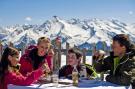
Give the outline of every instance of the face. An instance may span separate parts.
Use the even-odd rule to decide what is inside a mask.
[[[99,56],[99,52],[97,50],[94,54],[94,56],[98,57]]]
[[[38,55],[40,56],[44,56],[48,51],[50,47],[49,45],[51,45],[49,43],[41,42],[41,43],[37,45],[38,51]]]
[[[114,54],[114,56],[119,56],[124,53],[126,48],[124,47],[126,46],[121,46],[118,41],[113,41],[112,47]]]
[[[75,53],[69,53],[68,56],[68,65],[74,66],[72,65],[78,65],[78,61],[79,62],[77,58]]]
[[[10,56],[9,54],[8,58],[12,66],[16,66],[19,61],[19,55]]]

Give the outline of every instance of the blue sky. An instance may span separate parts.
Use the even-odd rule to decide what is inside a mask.
[[[40,24],[51,18],[55,15],[60,17],[64,19],[78,18],[83,19],[99,18],[100,19],[109,19],[114,18],[127,23],[135,23],[135,0],[0,0],[0,26],[5,26],[17,24],[23,24],[27,23],[32,24]]]

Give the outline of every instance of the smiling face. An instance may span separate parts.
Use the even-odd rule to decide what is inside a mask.
[[[77,58],[75,53],[69,53],[68,56],[68,65],[74,66],[72,65],[78,65],[79,60]]]
[[[41,42],[41,43],[37,45],[38,51],[38,55],[40,56],[44,56],[48,51],[50,47],[50,44],[49,43]]]
[[[9,54],[8,58],[11,64],[11,66],[16,66],[18,64],[19,60],[19,55],[10,56]]]
[[[120,55],[126,52],[126,50],[125,46],[119,45],[121,44],[117,41],[113,41],[112,47],[114,54],[114,56],[122,56]]]
[[[42,37],[38,39],[38,43],[37,46],[38,50],[38,54],[39,56],[43,56],[47,53],[50,48],[51,43],[49,39],[45,37]]]

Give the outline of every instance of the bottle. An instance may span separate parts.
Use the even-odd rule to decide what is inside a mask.
[[[73,85],[76,86],[78,85],[78,71],[76,67],[77,66],[73,66],[74,68],[72,72],[72,77]]]

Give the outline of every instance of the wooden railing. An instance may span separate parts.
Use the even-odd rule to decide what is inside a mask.
[[[67,63],[68,58],[67,54],[68,56],[68,51],[70,48],[70,44],[68,43],[66,43],[66,48],[64,49],[62,49],[61,44],[59,45],[53,44],[54,48],[53,46],[54,51],[55,55],[54,53],[53,62],[53,69],[55,70],[61,67],[61,59],[62,61],[61,56],[62,54],[66,55],[66,65]],[[95,49],[91,50],[88,50],[84,48],[85,49],[80,49],[76,47],[75,48],[79,49],[82,53],[83,54],[83,58],[82,62],[85,63],[86,63],[86,57],[88,52],[91,52],[91,55],[94,50],[95,52]],[[0,57],[1,57],[3,49],[3,47],[1,43],[0,44]],[[25,54],[24,53],[24,51],[26,47],[25,45],[21,50],[21,55]],[[13,43],[9,42],[9,46],[14,46]],[[93,48],[95,48],[94,46]]]

